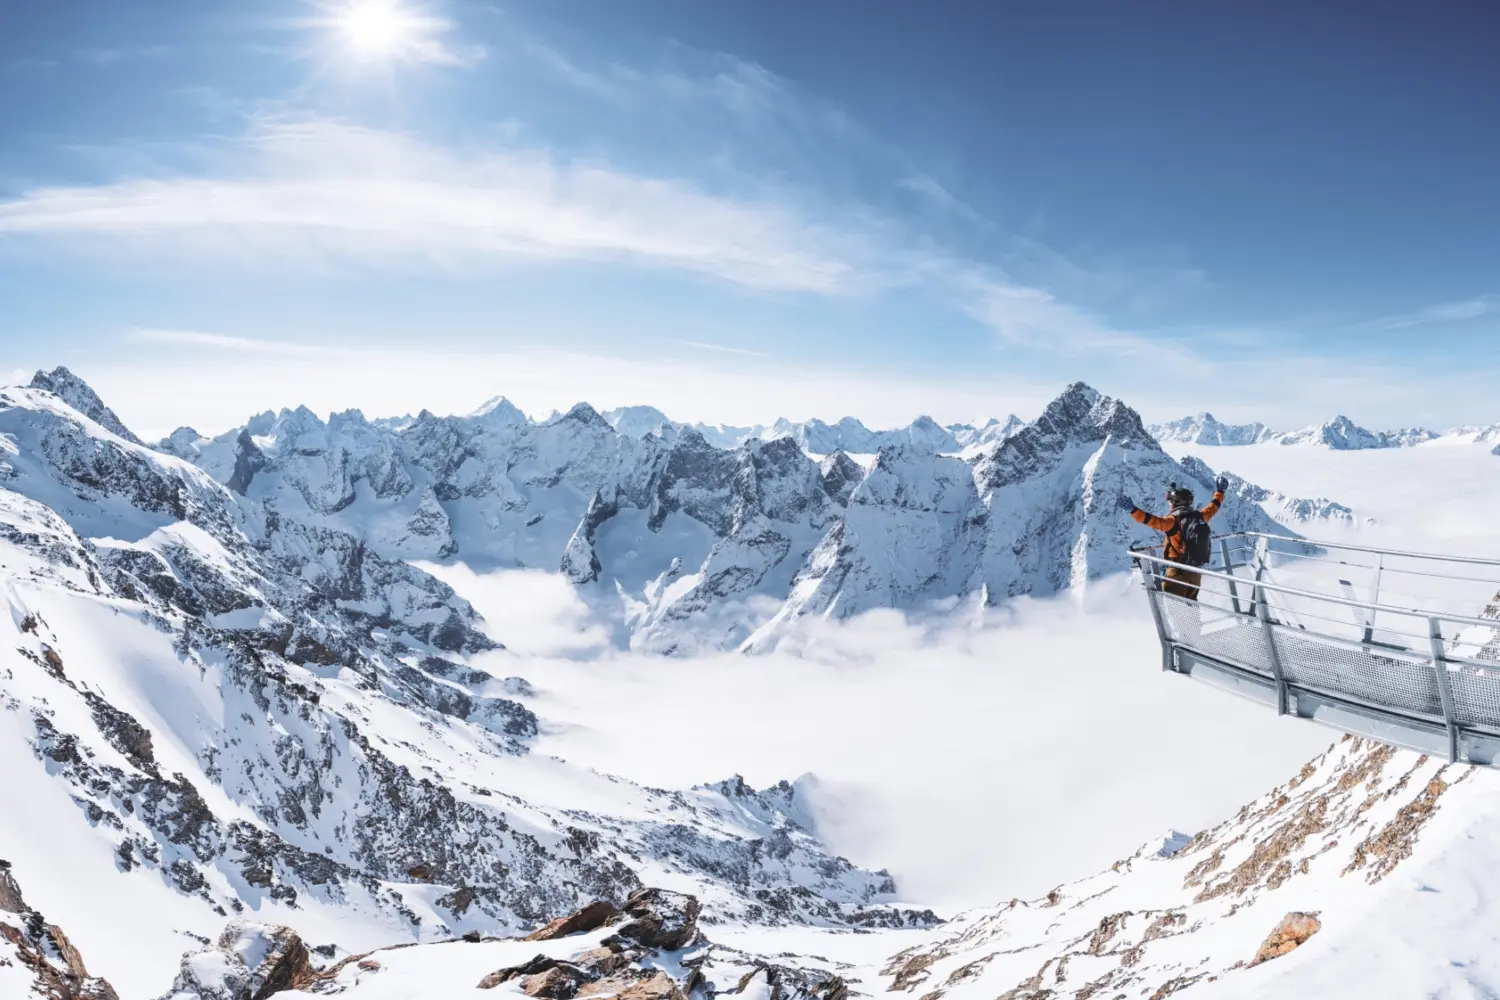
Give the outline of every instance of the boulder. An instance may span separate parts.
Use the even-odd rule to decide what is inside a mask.
[[[522,979],[520,985],[523,993],[530,997],[546,998],[550,1000],[570,1000],[577,995],[580,986],[592,979],[585,971],[568,963],[561,962],[543,972],[528,976]]]
[[[1316,913],[1296,912],[1289,912],[1278,924],[1262,944],[1250,965],[1254,966],[1289,953],[1304,943],[1321,929],[1321,922]]]
[[[520,976],[535,976],[551,969],[558,965],[560,960],[540,954],[519,965],[503,968],[487,974],[478,984],[477,989],[491,989]]]
[[[236,920],[228,925],[213,948],[185,955],[176,982],[164,1000],[264,1000],[281,991],[296,989],[312,981],[313,974],[308,950],[296,932],[284,926],[259,924]]]
[[[577,933],[585,933],[605,925],[619,916],[619,910],[611,903],[605,900],[597,900],[564,917],[557,918],[525,938],[529,941],[542,941],[554,939]]]
[[[644,947],[668,950],[677,950],[686,947],[696,939],[698,933],[697,922],[701,906],[694,896],[656,888],[646,888],[633,893],[627,900],[623,908],[627,921],[618,927],[616,935],[620,938],[637,943]]]

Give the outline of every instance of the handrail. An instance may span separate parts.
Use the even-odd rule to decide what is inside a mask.
[[[1307,539],[1254,531],[1244,531],[1233,533],[1224,537],[1236,535],[1302,543],[1318,547],[1434,561],[1491,566],[1500,568],[1500,558],[1491,558],[1467,556],[1453,556],[1356,545],[1319,539]]]
[[[1415,609],[1352,600],[1286,586],[1262,580],[1254,583],[1261,589],[1348,607],[1426,619],[1435,617],[1453,623],[1491,628],[1500,628],[1500,620],[1454,615],[1443,611]],[[1143,549],[1130,549],[1133,557],[1161,565],[1185,570],[1205,577],[1240,583],[1246,582],[1245,578],[1197,567],[1151,555]],[[1264,535],[1269,538],[1284,538],[1285,536]]]
[[[1338,580],[1343,596],[1307,588],[1329,585],[1323,582],[1293,586],[1272,582],[1268,572],[1276,552],[1268,541],[1289,541],[1318,549],[1320,542],[1258,532],[1243,532],[1239,544],[1254,539],[1255,556],[1242,564],[1233,559],[1229,534],[1218,539],[1224,566],[1193,566],[1157,555],[1164,545],[1132,547],[1128,552],[1145,588],[1163,652],[1163,670],[1196,676],[1274,707],[1278,714],[1324,722],[1343,731],[1423,752],[1445,755],[1450,762],[1500,765],[1500,656],[1496,656],[1500,617],[1493,605],[1481,617],[1377,603],[1381,573],[1392,570],[1385,557],[1445,558],[1355,546],[1327,545],[1323,561],[1328,568],[1349,565],[1331,551],[1340,548],[1375,553],[1372,601],[1360,601],[1347,580]],[[1381,614],[1418,622],[1413,631],[1374,625]],[[1323,607],[1354,609],[1353,622],[1342,622]],[[1240,627],[1259,629],[1260,638],[1249,642]],[[1183,571],[1174,588],[1163,568]],[[1242,603],[1241,584],[1251,588],[1248,608]],[[1457,558],[1453,562],[1482,563],[1486,560]],[[1273,601],[1272,593],[1295,599]],[[1228,585],[1204,587],[1217,579]]]

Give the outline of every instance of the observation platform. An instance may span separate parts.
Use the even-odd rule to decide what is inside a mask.
[[[1215,537],[1215,562],[1197,569],[1163,559],[1160,546],[1130,550],[1146,589],[1163,651],[1163,669],[1199,679],[1270,706],[1280,714],[1316,721],[1347,733],[1463,763],[1495,765],[1500,756],[1500,560],[1435,555],[1247,532]],[[1203,577],[1197,601],[1164,592],[1160,586],[1172,566]],[[1477,609],[1477,616],[1438,610],[1447,607]]]

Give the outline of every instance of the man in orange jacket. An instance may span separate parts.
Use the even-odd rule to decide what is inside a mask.
[[[1170,510],[1168,517],[1160,517],[1139,509],[1132,501],[1121,495],[1118,506],[1129,511],[1134,520],[1166,534],[1162,558],[1172,562],[1189,562],[1187,547],[1187,535],[1183,528],[1199,517],[1204,522],[1210,521],[1221,508],[1228,485],[1227,479],[1221,475],[1215,482],[1215,493],[1211,502],[1199,510],[1193,510],[1194,493],[1173,483],[1166,494]],[[1202,578],[1200,573],[1174,565],[1166,568],[1166,579],[1162,584],[1162,591],[1193,601],[1197,600]]]

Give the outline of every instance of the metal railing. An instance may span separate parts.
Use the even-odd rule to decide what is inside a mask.
[[[1164,558],[1160,546],[1130,550],[1146,589],[1163,650],[1163,668],[1204,678],[1274,705],[1278,713],[1310,718],[1394,744],[1476,763],[1500,761],[1500,559],[1446,556],[1245,532],[1215,538],[1216,559],[1206,567],[1190,567]],[[1484,609],[1476,616],[1443,610],[1455,606]]]

